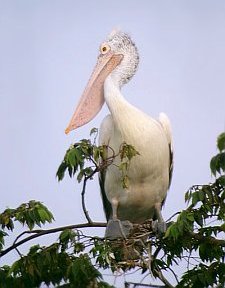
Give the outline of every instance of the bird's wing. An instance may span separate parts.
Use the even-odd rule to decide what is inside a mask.
[[[172,135],[172,131],[170,121],[168,117],[165,113],[160,113],[159,116],[159,121],[162,126],[166,136],[168,142],[169,148],[170,157],[169,172],[169,188],[170,186],[172,177],[173,169],[173,150]]]
[[[102,122],[100,127],[99,134],[99,145],[104,145],[108,146],[110,141],[110,136],[112,135],[113,129],[113,121],[111,115],[107,115]],[[99,182],[100,186],[103,205],[104,210],[107,221],[111,218],[112,214],[112,208],[111,204],[108,199],[105,192],[105,181],[106,169],[102,171],[100,171],[99,176]],[[106,154],[108,154],[108,151],[106,151]]]

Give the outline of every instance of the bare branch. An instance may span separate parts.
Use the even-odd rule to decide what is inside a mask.
[[[175,287],[171,284],[170,283],[164,276],[161,271],[155,271],[155,272],[160,280],[167,286],[164,287],[173,288]]]
[[[129,287],[128,288],[131,286],[129,285],[133,285],[133,287],[138,287],[142,286],[142,287],[157,288],[162,288],[166,287],[161,285],[147,284],[132,282],[125,282],[125,287]]]
[[[87,176],[86,175],[83,182],[83,186],[81,194],[82,202],[82,208],[85,216],[88,222],[88,223],[92,223],[94,221],[92,221],[86,208],[85,201],[85,194],[87,181],[97,172],[97,169],[95,169],[91,175]]]
[[[13,244],[6,249],[1,251],[0,253],[0,257],[4,256],[5,255],[14,249],[31,240],[45,235],[52,234],[63,231],[67,229],[76,229],[98,227],[106,227],[106,223],[100,222],[90,222],[92,223],[87,223],[64,226],[50,229],[40,229],[36,230],[26,231],[20,234],[16,239]],[[16,242],[22,235],[27,234],[32,234],[30,233],[34,234],[23,239],[18,242]]]
[[[177,215],[179,215],[181,212],[180,211],[173,214],[173,215],[166,220],[166,222],[168,222]]]

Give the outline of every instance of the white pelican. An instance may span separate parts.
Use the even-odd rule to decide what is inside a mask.
[[[168,188],[170,184],[172,172],[172,141],[170,121],[164,113],[160,113],[158,121],[152,118],[132,105],[125,99],[121,93],[121,87],[130,80],[137,70],[139,59],[137,48],[128,35],[120,31],[113,31],[108,37],[106,41],[101,44],[97,63],[85,90],[81,98],[69,124],[65,132],[68,133],[92,120],[100,110],[105,101],[111,113],[104,118],[100,128],[99,143],[109,145],[117,153],[122,142],[133,145],[140,155],[132,158],[128,171],[129,183],[128,188],[123,188],[121,182],[121,171],[114,165],[110,165],[104,174],[100,175],[100,180],[103,204],[108,224],[106,231],[106,236],[110,238],[114,238],[128,235],[133,223],[142,223],[148,219],[158,220],[159,225],[166,227],[161,214],[161,209],[166,197]],[[115,163],[118,163],[119,159],[115,159]]]

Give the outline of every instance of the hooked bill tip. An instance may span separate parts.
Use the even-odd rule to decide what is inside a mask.
[[[65,130],[65,134],[68,134],[70,132],[70,128],[68,126]]]

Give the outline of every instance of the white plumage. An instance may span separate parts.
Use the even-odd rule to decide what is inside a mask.
[[[165,113],[160,113],[158,121],[152,118],[132,105],[125,99],[121,93],[121,87],[130,80],[135,73],[138,65],[139,59],[137,48],[128,35],[119,31],[114,31],[101,46],[99,59],[94,72],[82,97],[67,129],[67,132],[73,129],[83,125],[92,119],[98,112],[105,101],[110,111],[110,115],[106,116],[101,125],[100,130],[99,143],[109,145],[117,153],[120,147],[123,142],[133,145],[140,154],[132,158],[128,171],[129,185],[127,189],[123,188],[121,184],[121,171],[114,165],[110,165],[104,174],[100,175],[103,200],[107,220],[111,219],[115,221],[119,220],[123,221],[127,220],[133,223],[142,223],[146,220],[152,218],[162,222],[161,207],[165,200],[171,179],[172,167],[172,141],[170,121]],[[92,110],[91,105],[96,97],[99,104]],[[118,165],[120,160],[118,156],[113,162]]]

